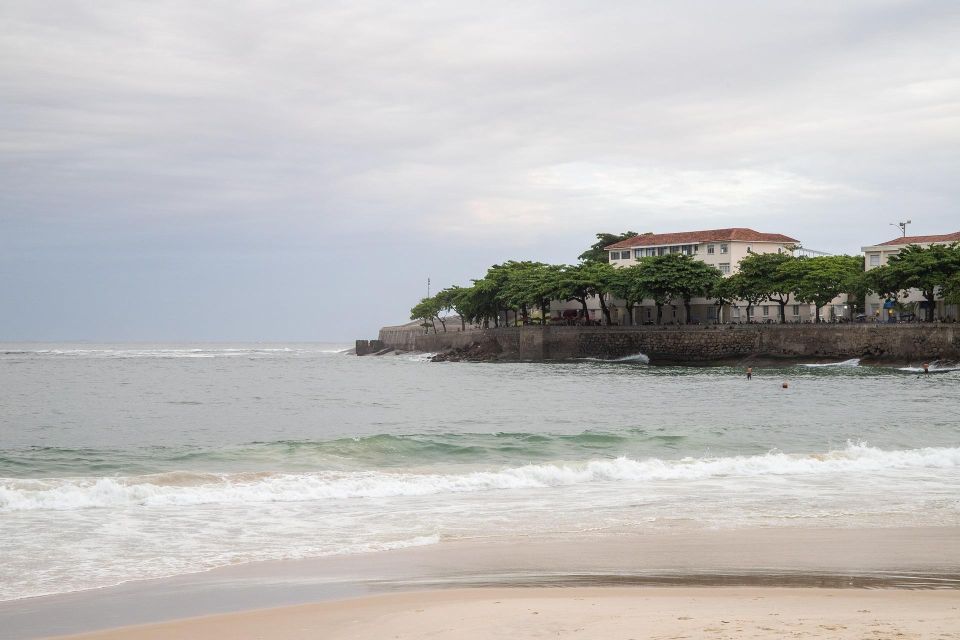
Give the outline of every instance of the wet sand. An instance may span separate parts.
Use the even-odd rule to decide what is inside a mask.
[[[328,640],[358,640],[401,639],[472,640],[538,638],[603,638],[607,640],[705,638],[960,638],[960,591],[900,591],[723,587],[719,588],[500,588],[406,593],[194,619],[74,636],[75,640],[157,640],[177,637],[214,640],[268,638],[278,640],[323,639]]]
[[[772,589],[770,595],[812,594],[901,594],[906,602],[931,602],[960,597],[960,529],[952,527],[833,529],[778,528],[737,530],[544,536],[455,541],[379,553],[288,561],[258,562],[166,579],[132,582],[108,588],[0,603],[0,626],[6,638],[39,638],[222,614],[265,615],[253,611],[309,604],[309,617],[333,615],[323,602],[352,602],[347,609],[383,602],[446,602],[444,593],[473,594],[455,606],[476,609],[478,618],[488,616],[483,594],[506,589],[514,600],[525,594],[562,594],[563,599],[586,587],[597,598],[621,591],[633,599],[650,594],[676,595],[689,588],[704,598],[704,612],[722,597],[739,598],[744,589]],[[744,620],[760,614],[753,609],[743,611]],[[553,603],[560,615],[568,606]]]

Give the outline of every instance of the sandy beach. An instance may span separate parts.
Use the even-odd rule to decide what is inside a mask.
[[[775,529],[548,539],[522,539],[454,542],[388,552],[293,561],[252,563],[168,579],[127,583],[112,588],[0,603],[0,622],[10,638],[70,637],[87,638],[472,638],[592,637],[596,638],[781,637],[800,632],[806,637],[957,637],[959,598],[960,533],[955,527],[907,529]]]
[[[960,638],[960,591],[845,590],[796,588],[611,588],[494,588],[404,593],[199,618],[71,636],[75,640],[149,640],[182,637],[198,639],[255,639],[297,640],[311,638],[363,640],[397,639],[480,640],[495,638],[603,638],[608,640],[706,638]]]

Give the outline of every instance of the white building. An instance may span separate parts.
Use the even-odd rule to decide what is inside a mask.
[[[747,228],[727,228],[708,230],[659,234],[647,233],[607,246],[611,265],[622,268],[633,265],[639,258],[676,253],[691,255],[715,267],[725,275],[734,275],[738,270],[740,261],[752,253],[792,253],[800,241],[782,234],[764,233]],[[767,300],[753,307],[751,319],[747,318],[746,303],[741,301],[719,308],[713,299],[694,298],[691,305],[691,323],[735,322],[779,322],[779,303]],[[789,300],[785,309],[787,322],[812,322],[816,316],[815,305]],[[652,324],[656,322],[656,307],[652,300],[646,300],[634,309],[635,324]],[[850,313],[845,306],[846,298],[842,296],[820,311],[824,321]],[[662,323],[685,322],[682,301],[664,307]],[[622,300],[612,300],[611,319],[614,324],[629,324]],[[552,315],[557,318],[576,313],[580,303],[554,303]],[[601,321],[599,304],[595,299],[590,305],[590,320]]]
[[[861,247],[865,257],[865,270],[869,270],[886,264],[891,256],[898,254],[900,250],[909,245],[918,245],[922,247],[928,247],[935,244],[949,244],[960,241],[960,231],[952,233],[937,235],[899,237],[879,244]],[[866,316],[877,321],[889,322],[897,320],[895,308],[884,308],[884,302],[876,293],[866,296]],[[913,312],[918,319],[926,318],[922,308],[927,302],[919,290],[911,289],[905,298],[901,298],[900,302],[913,306]],[[936,299],[935,317],[940,318],[960,319],[957,305],[946,305],[942,299]]]

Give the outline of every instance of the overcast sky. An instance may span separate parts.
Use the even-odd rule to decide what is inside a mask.
[[[899,234],[890,224],[909,217],[911,235],[960,231],[960,4],[956,0],[594,2],[361,2],[218,0],[173,2],[4,0],[0,5],[0,340],[344,340],[375,336],[377,326],[403,322],[431,279],[435,289],[481,276],[488,265],[509,258],[571,263],[599,231],[663,232],[741,226],[798,237],[807,248],[848,253]]]

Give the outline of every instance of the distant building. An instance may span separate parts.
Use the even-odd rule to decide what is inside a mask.
[[[650,232],[608,246],[610,264],[621,269],[633,265],[640,258],[676,253],[690,255],[715,267],[726,276],[736,274],[741,260],[752,253],[782,253],[795,254],[800,241],[782,234],[760,232],[747,228],[726,228],[709,230],[656,234]],[[733,322],[779,322],[779,303],[766,301],[754,306],[751,318],[747,318],[746,303],[739,300],[720,309],[713,299],[694,298],[691,307],[691,322],[698,323]],[[789,300],[785,310],[787,322],[808,322],[814,320],[816,314],[814,305]],[[634,319],[637,324],[653,324],[656,320],[656,307],[652,300],[646,300],[634,309]],[[826,321],[848,314],[845,296],[841,296],[821,310],[821,318]],[[664,307],[662,323],[684,322],[682,301]],[[552,303],[554,318],[562,318],[576,313],[580,303]],[[611,318],[614,324],[628,324],[622,300],[612,300]],[[599,304],[595,299],[590,305],[590,320],[601,320]]]
[[[869,270],[886,264],[891,256],[896,255],[907,245],[916,245],[927,247],[937,244],[950,244],[960,241],[960,231],[952,233],[937,235],[913,236],[899,237],[879,244],[861,247],[865,257],[865,270]],[[886,322],[894,321],[898,319],[896,310],[891,303],[884,300],[875,294],[867,295],[865,302],[867,317]],[[927,303],[919,289],[911,289],[905,298],[899,301],[913,306],[912,313],[919,319],[925,318],[925,314],[920,312]],[[946,305],[942,299],[936,299],[935,317],[957,320],[959,315],[957,305]]]

